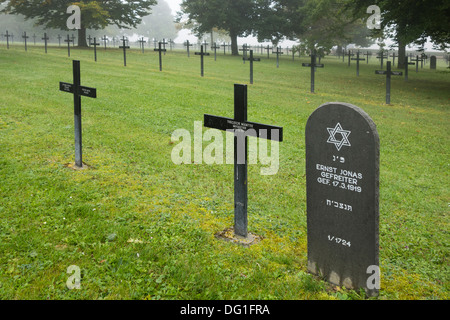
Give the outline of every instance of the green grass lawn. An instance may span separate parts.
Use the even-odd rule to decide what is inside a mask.
[[[360,77],[356,77],[355,66],[329,56],[322,60],[326,67],[316,72],[316,94],[310,94],[310,70],[300,65],[309,60],[283,56],[277,69],[275,57],[255,62],[254,84],[248,88],[248,120],[284,127],[284,140],[280,145],[280,167],[277,175],[269,176],[259,175],[261,164],[249,166],[249,231],[262,237],[262,241],[248,248],[218,239],[214,235],[233,225],[233,165],[175,165],[171,159],[171,135],[177,129],[194,130],[194,121],[202,121],[205,113],[233,118],[233,84],[249,84],[249,63],[223,53],[205,58],[205,77],[200,77],[200,57],[181,52],[167,52],[163,59],[163,72],[159,72],[158,54],[149,50],[143,54],[137,49],[128,52],[127,67],[123,67],[123,54],[118,49],[98,50],[98,62],[94,62],[93,50],[72,49],[70,59],[65,48],[50,47],[46,55],[42,47],[29,46],[27,53],[19,44],[8,50],[2,43],[0,52],[0,299],[362,299],[362,293],[332,286],[307,272],[305,157],[304,127],[310,114],[323,103],[337,101],[355,104],[367,112],[377,125],[381,146],[380,191],[380,247],[381,287],[379,299],[449,299],[449,141],[450,73],[441,60],[436,71],[430,71],[428,65],[417,73],[411,65],[408,83],[401,77],[392,77],[391,105],[385,105],[385,76],[375,75],[374,70],[379,69],[378,60],[372,57],[369,64],[361,63]],[[59,91],[59,81],[72,83],[72,59],[81,60],[82,85],[97,88],[98,99],[82,98],[84,162],[89,166],[84,170],[71,170],[74,157],[73,96]],[[67,267],[77,265],[81,272],[81,290],[69,290]]]

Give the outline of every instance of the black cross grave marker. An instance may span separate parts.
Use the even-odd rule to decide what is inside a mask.
[[[7,30],[5,35],[7,42],[7,49],[9,49],[9,38],[11,37],[10,33],[9,35]]]
[[[267,58],[270,59],[270,50],[274,49],[272,48],[274,47],[270,47],[268,44],[267,47],[265,49],[267,52]]]
[[[70,57],[70,42],[73,42],[73,40],[71,40],[69,35],[67,35],[67,39],[63,41],[66,42],[67,42],[68,50],[68,57]]]
[[[167,50],[165,50],[166,48],[166,44],[168,44],[168,42],[166,42],[166,41],[163,37],[163,41],[160,43],[163,45],[163,49],[166,51],[163,51],[164,53],[165,56]]]
[[[380,52],[379,52],[377,57],[375,58],[380,59],[381,69],[383,69],[384,65],[384,59],[386,59],[389,57],[382,51]]]
[[[203,43],[200,44],[204,46],[204,50],[206,54],[207,51],[207,46],[209,45],[206,41],[205,39]]]
[[[87,37],[88,41],[88,44],[90,47],[92,38],[90,35]]]
[[[358,77],[359,75],[359,61],[363,61],[366,59],[362,58],[359,57],[360,53],[359,50],[356,55],[358,57],[350,59],[352,60],[356,60],[357,69],[355,70],[357,70],[356,73]]]
[[[96,42],[96,37],[92,38],[94,39],[94,42],[93,43],[89,42],[89,45],[93,45],[94,47],[94,52],[95,62],[97,62],[97,49],[96,49],[98,45],[99,45],[101,44]]]
[[[416,73],[418,73],[418,71],[419,67],[418,69],[419,62],[422,62],[423,64],[423,59],[419,59],[419,57],[420,56],[416,55],[416,59],[415,60],[411,60],[411,61],[415,61],[416,65]]]
[[[25,51],[27,51],[27,39],[30,37],[26,35],[26,33],[25,31],[22,37],[24,39]]]
[[[80,61],[74,60],[73,63],[73,84],[68,83],[60,82],[60,91],[71,93],[74,95],[74,117],[75,139],[75,165],[80,168],[84,167],[83,166],[82,157],[82,134],[81,111],[81,96],[93,98],[97,97],[95,88],[92,88],[81,86],[80,73]]]
[[[390,104],[391,88],[391,76],[393,75],[400,76],[404,74],[401,72],[395,71],[391,71],[391,61],[387,61],[387,70],[379,70],[375,71],[375,74],[382,75],[386,75],[386,104]]]
[[[143,39],[145,38],[143,37],[139,40],[138,41],[142,50],[142,53],[144,53],[144,46],[146,45],[143,45],[147,42]]]
[[[34,33],[32,37],[33,37],[33,40],[35,46],[36,44],[36,36]]]
[[[349,49],[347,53],[348,59],[348,67],[350,67],[351,61],[351,57],[352,57],[356,54],[352,53]]]
[[[211,48],[212,49],[214,49],[214,59],[216,62],[217,58],[217,49],[220,49],[220,45],[219,47],[215,42]]]
[[[277,58],[277,68],[279,68],[279,56],[283,54],[281,47],[277,47],[277,51],[271,53],[276,54]]]
[[[222,43],[224,44],[220,45],[224,47],[224,55],[226,55],[226,48],[232,46],[230,44]]]
[[[154,49],[154,51],[158,51],[159,53],[159,66],[161,72],[162,70],[162,54],[160,53],[165,52],[166,52],[166,49],[163,49],[162,46],[162,42],[158,42],[160,43],[158,44],[159,48],[158,49]]]
[[[245,57],[243,57],[244,62],[246,60],[250,61],[250,83],[253,84],[253,62],[256,61],[261,61],[260,58],[254,58],[253,55],[253,50],[250,50],[250,54],[249,58]]]
[[[415,63],[413,62],[408,62],[408,56],[405,56],[405,81],[408,81],[408,77],[409,65],[415,65]]]
[[[211,54],[204,52],[203,47],[203,45],[201,45],[201,52],[195,52],[195,55],[200,55],[201,57],[201,75],[203,78],[204,74],[204,57],[205,55],[208,56]]]
[[[104,48],[106,52],[108,38],[106,36],[105,34],[103,38],[100,39],[104,42]]]
[[[44,40],[45,44],[45,53],[47,53],[47,41],[50,39],[48,38],[46,33],[44,33],[44,38],[41,39]]]
[[[393,59],[392,63],[392,67],[395,67],[395,63],[396,57],[398,57],[394,51],[391,56],[390,54],[390,57],[394,58]]]
[[[244,57],[243,61],[244,65],[246,60],[245,58],[247,58],[247,51],[249,50],[249,46],[246,44],[245,44],[241,47],[243,48],[238,50],[243,52],[243,57]]]
[[[366,54],[364,54],[366,57],[366,64],[370,63],[369,62],[369,56],[373,55],[372,54],[371,52],[367,51]]]
[[[234,231],[236,235],[247,238],[248,232],[247,210],[248,206],[247,185],[247,136],[252,136],[282,142],[283,140],[283,127],[260,124],[247,121],[247,85],[234,84],[234,119],[204,114],[204,126],[210,128],[218,129],[223,131],[234,132],[234,227]]]
[[[310,67],[311,69],[311,93],[314,93],[315,87],[315,72],[316,68],[324,68],[324,65],[322,64],[317,64],[316,61],[316,57],[315,53],[311,55],[311,63],[302,63],[302,67]]]
[[[126,45],[126,43],[127,39],[123,36],[122,43],[123,41],[123,45],[118,47],[121,49],[123,49],[124,59],[124,66],[126,66],[126,49],[129,49],[130,47]]]
[[[194,45],[192,44],[190,44],[189,40],[186,40],[185,44],[184,44],[187,48],[187,53],[189,59],[190,56],[190,47]]]

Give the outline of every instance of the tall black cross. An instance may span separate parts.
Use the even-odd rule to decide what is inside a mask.
[[[190,47],[194,45],[190,43],[189,40],[186,40],[185,44],[184,44],[187,48],[187,54],[189,58],[190,56]]]
[[[352,57],[356,54],[352,53],[349,49],[347,53],[348,59],[348,67],[350,67],[351,61],[351,57]]]
[[[92,38],[94,39],[94,41],[92,44],[90,41],[89,45],[93,45],[94,47],[94,52],[95,62],[97,62],[97,49],[96,49],[98,45],[99,45],[101,44],[96,42],[96,37]]]
[[[388,56],[386,55],[385,55],[384,51],[380,51],[378,54],[377,59],[380,59],[381,68],[383,69],[384,65],[384,61],[385,57],[387,60]]]
[[[395,52],[394,51],[390,57],[394,58],[393,59],[392,63],[392,67],[395,67],[395,63],[396,57],[397,57]]]
[[[84,167],[83,166],[82,157],[82,133],[81,110],[81,96],[93,98],[97,97],[95,88],[92,88],[81,86],[80,73],[80,61],[74,60],[73,63],[73,84],[68,83],[60,82],[60,91],[72,93],[74,97],[74,117],[75,139],[75,165],[80,168]]]
[[[25,51],[27,51],[27,39],[30,37],[26,35],[26,33],[25,31],[22,37],[24,39]]]
[[[139,40],[138,41],[140,44],[141,50],[142,48],[142,53],[144,53],[144,46],[146,45],[143,45],[147,42],[143,39],[145,38],[143,37]]]
[[[44,38],[41,39],[44,40],[45,44],[45,53],[47,53],[47,41],[50,39],[48,38],[46,33],[44,33]]]
[[[158,51],[159,53],[159,66],[161,72],[162,70],[162,55],[161,53],[166,51],[166,49],[162,48],[162,44],[160,41],[158,45],[159,47],[158,49],[154,49],[154,51]]]
[[[224,47],[224,55],[226,55],[226,48],[232,46],[230,44],[222,43],[224,44],[220,45]]]
[[[73,40],[71,40],[69,35],[67,35],[67,39],[63,41],[67,42],[68,50],[68,57],[70,57],[70,42],[73,42]]]
[[[250,61],[250,83],[253,84],[253,62],[256,61],[260,61],[260,58],[254,58],[253,55],[253,50],[250,50],[250,54],[249,58],[245,57],[243,57],[244,62],[245,60]]]
[[[265,49],[267,52],[267,58],[270,59],[270,50],[274,49],[272,48],[274,47],[270,47],[268,44]]]
[[[248,233],[248,221],[247,217],[248,201],[247,164],[247,136],[252,136],[282,142],[283,140],[283,127],[260,124],[247,121],[247,85],[234,84],[234,119],[204,114],[204,126],[210,128],[218,129],[223,131],[234,132],[234,233],[239,236],[243,237],[247,237]]]
[[[214,59],[216,62],[217,58],[217,49],[220,49],[220,45],[219,47],[216,43],[214,43],[211,48],[212,49],[214,49]]]
[[[373,55],[372,54],[371,52],[367,51],[366,54],[364,54],[366,57],[366,64],[368,64],[369,60],[369,56]]]
[[[123,41],[123,45],[118,47],[121,49],[123,49],[124,59],[124,66],[126,66],[126,49],[129,49],[130,47],[126,45],[126,41],[127,41],[125,37],[123,35],[122,43]]]
[[[5,35],[7,42],[7,49],[9,49],[9,38],[11,37],[10,33],[9,35],[7,30]]]
[[[416,55],[416,59],[415,60],[411,60],[411,61],[415,61],[416,65],[416,73],[418,73],[418,71],[419,67],[418,69],[419,62],[422,62],[423,64],[423,59],[419,59],[419,57],[420,56]]]
[[[356,73],[358,77],[359,75],[359,61],[363,61],[366,59],[358,57],[360,56],[360,52],[358,51],[356,55],[357,56],[356,58],[352,58],[352,60],[356,60],[357,69],[355,70],[357,70]]]
[[[203,78],[204,74],[204,55],[209,56],[210,54],[206,52],[204,52],[203,47],[203,45],[201,45],[201,52],[195,52],[195,55],[200,55],[201,57],[201,75]]]
[[[310,67],[311,69],[311,93],[314,93],[315,89],[315,72],[316,68],[324,68],[324,65],[322,64],[317,64],[316,61],[316,56],[314,52],[311,56],[311,63],[302,63],[302,66],[305,67]]]
[[[247,58],[247,51],[249,50],[249,46],[246,44],[245,44],[241,47],[243,48],[238,50],[243,52],[243,57],[246,58]],[[243,59],[243,63],[245,64],[246,59]]]
[[[386,75],[386,104],[390,104],[391,88],[391,76],[393,75],[400,76],[404,74],[401,72],[395,71],[391,71],[391,61],[387,61],[387,70],[379,70],[375,71],[375,74],[382,75]]]
[[[409,69],[409,65],[415,65],[415,63],[413,62],[409,62],[408,59],[409,59],[408,56],[405,56],[405,81],[408,81],[408,75]]]
[[[281,51],[281,47],[277,47],[277,51],[271,53],[278,55],[277,56],[277,68],[279,68],[279,56],[283,54],[282,49]]]
[[[104,43],[104,48],[106,52],[107,47],[107,43],[108,39],[105,34],[102,39],[101,37],[101,39]]]

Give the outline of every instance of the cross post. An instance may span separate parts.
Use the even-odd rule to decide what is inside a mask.
[[[239,236],[246,238],[248,235],[248,199],[247,166],[247,137],[252,136],[282,142],[283,140],[283,128],[281,127],[266,125],[247,121],[247,85],[234,84],[234,118],[232,119],[204,114],[204,126],[206,127],[234,133],[234,233]]]
[[[211,48],[212,49],[214,49],[214,59],[216,62],[217,58],[217,49],[220,49],[220,45],[219,47],[215,42]]]
[[[195,52],[195,55],[200,55],[201,57],[201,75],[203,78],[204,74],[204,55],[209,56],[210,54],[206,52],[204,52],[203,47],[203,45],[201,45],[201,52]]]
[[[144,47],[145,45],[143,44],[147,42],[143,39],[145,38],[143,37],[139,40],[138,41],[140,44],[141,50],[142,48],[142,53],[144,53]]]
[[[281,49],[281,47],[277,47],[277,51],[271,53],[278,55],[277,56],[277,68],[279,68],[279,55],[282,55],[283,53]]]
[[[88,45],[91,46],[91,42],[92,38],[90,35],[87,37],[88,41]]]
[[[96,49],[98,45],[99,45],[101,44],[96,42],[96,37],[93,38],[94,42],[92,44],[90,41],[89,45],[93,45],[94,47],[94,52],[95,62],[97,62],[97,49]]]
[[[24,39],[25,51],[27,51],[27,40],[29,37],[28,35],[27,37],[25,30],[24,33],[22,37]]]
[[[391,61],[387,61],[387,70],[379,70],[375,71],[375,74],[382,75],[386,75],[386,104],[390,104],[391,88],[391,76],[393,75],[400,76],[404,74],[401,72],[395,71],[391,71]]]
[[[316,61],[316,56],[314,52],[312,55],[311,53],[311,63],[302,63],[302,67],[310,67],[311,69],[311,93],[314,93],[315,91],[315,72],[316,68],[324,68],[324,65],[322,64],[317,64]]]
[[[247,56],[247,51],[249,50],[249,46],[246,44],[245,44],[241,47],[243,48],[238,50],[241,51],[243,51],[243,57],[246,58]],[[246,59],[243,59],[243,63],[245,64]]]
[[[74,41],[70,39],[69,35],[67,35],[67,39],[63,41],[67,42],[68,50],[68,57],[70,57],[70,42],[72,42]]]
[[[190,47],[194,45],[192,44],[190,44],[189,40],[186,40],[185,44],[184,44],[187,48],[188,59],[190,56]]]
[[[364,54],[366,57],[366,64],[370,63],[369,62],[369,56],[370,56],[373,54],[371,53],[368,51],[367,50],[366,54]]]
[[[130,47],[126,45],[126,41],[127,41],[125,37],[123,36],[122,42],[123,40],[123,45],[118,47],[121,49],[123,49],[124,59],[124,65],[126,68],[126,49],[129,49]]]
[[[270,47],[268,44],[266,48],[264,48],[267,52],[267,58],[270,59],[270,51],[268,51],[273,49],[273,47]]]
[[[352,60],[356,60],[357,68],[357,76],[359,76],[359,61],[363,61],[366,59],[362,58],[359,57],[360,53],[359,50],[356,55],[358,56],[356,58],[352,58]]]
[[[350,67],[351,61],[351,57],[352,57],[356,54],[352,53],[349,49],[347,54],[348,58],[348,67]]]
[[[7,49],[9,49],[9,38],[11,37],[10,33],[9,35],[7,30],[5,35],[7,42]]]
[[[382,70],[384,66],[384,61],[385,57],[387,60],[388,56],[384,54],[384,51],[380,51],[378,57],[377,55],[377,59],[380,59],[381,67]]]
[[[253,55],[253,50],[250,50],[250,54],[249,58],[245,57],[243,57],[244,62],[246,60],[250,61],[250,84],[253,84],[253,62],[256,61],[261,61],[260,58],[254,58]]]
[[[44,40],[45,44],[45,53],[47,53],[47,41],[50,39],[48,38],[46,33],[44,33],[44,38],[41,39]]]
[[[102,39],[101,37],[101,39],[104,43],[104,48],[106,52],[107,45],[106,47],[108,39],[105,34]]]
[[[162,46],[162,42],[159,42],[158,47],[158,49],[154,49],[154,51],[158,51],[159,53],[159,68],[161,72],[162,70],[162,54],[160,53],[165,52],[166,52],[166,49],[163,49]]]
[[[416,73],[418,73],[418,68],[419,70],[418,65],[419,67],[419,62],[422,62],[423,64],[423,59],[419,59],[419,57],[420,56],[416,55],[416,59],[411,61],[415,61],[416,65]]]
[[[80,73],[80,61],[74,60],[73,63],[73,84],[68,83],[60,82],[60,91],[72,93],[74,97],[74,117],[75,139],[75,165],[79,168],[83,168],[82,155],[82,133],[81,110],[81,96],[95,98],[97,97],[95,88],[92,88],[81,86]]]

